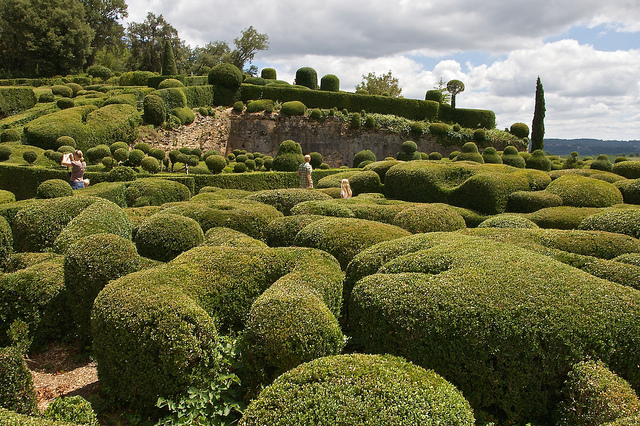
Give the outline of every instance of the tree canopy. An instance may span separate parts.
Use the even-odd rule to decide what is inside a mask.
[[[130,53],[128,60],[128,67],[133,70],[143,70],[157,72],[161,71],[165,40],[170,41],[178,70],[180,71],[182,61],[184,57],[183,52],[185,48],[183,41],[179,39],[177,30],[166,21],[162,15],[157,16],[149,11],[145,20],[141,23],[130,23],[127,28],[126,35]]]
[[[362,75],[362,81],[356,86],[356,90],[366,90],[371,95],[387,95],[393,97],[401,97],[402,88],[400,88],[398,78],[392,76],[391,70],[380,76],[376,76],[375,72],[371,72],[367,75]]]
[[[451,107],[455,109],[455,103],[456,95],[464,91],[465,90],[465,86],[463,82],[459,80],[450,80],[447,84],[447,90],[451,95]]]

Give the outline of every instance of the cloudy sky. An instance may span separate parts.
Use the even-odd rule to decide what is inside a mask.
[[[460,79],[467,89],[456,97],[457,107],[495,110],[498,128],[505,128],[516,122],[532,123],[536,80],[539,75],[545,90],[546,110],[546,137],[640,140],[640,0],[484,0],[451,0],[447,2],[431,0],[325,0],[321,2],[300,0],[127,0],[129,15],[126,22],[142,22],[148,12],[161,15],[178,30],[180,37],[193,47],[217,40],[226,41],[231,46],[242,30],[250,26],[269,36],[269,50],[257,54],[253,63],[260,68],[275,67],[279,79],[292,82],[298,67],[312,66],[320,76],[334,74],[339,77],[342,90],[353,91],[364,75],[374,71],[379,76],[389,71],[398,78],[404,97],[420,99],[441,80]]]

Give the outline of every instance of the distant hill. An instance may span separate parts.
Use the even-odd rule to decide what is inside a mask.
[[[574,151],[578,152],[579,156],[596,156],[600,154],[606,154],[610,155],[640,153],[640,140],[623,141],[615,140],[583,139],[552,139],[544,138],[544,151],[554,155],[567,155]]]

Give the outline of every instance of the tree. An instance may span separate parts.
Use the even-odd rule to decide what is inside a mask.
[[[255,54],[259,51],[267,50],[269,45],[268,36],[267,34],[258,33],[256,29],[251,26],[242,31],[241,37],[234,39],[234,43],[236,47],[230,54],[230,62],[241,70],[244,70],[244,67],[247,62],[251,63],[254,58]],[[254,74],[258,70],[253,65],[248,71],[255,68]]]
[[[442,78],[441,77],[439,81],[434,87],[434,89],[440,91],[442,94],[442,102],[448,104],[450,104],[451,100],[451,95],[447,92],[446,87]]]
[[[92,51],[87,61],[87,65],[94,65],[96,54],[104,49],[109,53],[124,48],[124,28],[119,22],[120,19],[128,16],[127,6],[124,0],[81,0],[85,11],[85,20],[94,31],[95,37],[91,43]]]
[[[544,135],[545,131],[544,126],[544,121],[546,110],[544,96],[544,90],[539,76],[537,77],[534,114],[531,132],[531,151],[542,150],[544,145]]]
[[[178,73],[171,43],[169,40],[165,40],[162,67],[162,75],[177,75]]]
[[[399,86],[398,78],[393,77],[391,71],[387,71],[389,72],[378,77],[374,72],[370,72],[368,75],[362,75],[362,82],[356,86],[356,90],[366,90],[371,95],[387,95],[393,97],[402,97],[401,94],[402,90]]]
[[[127,37],[129,45],[130,55],[128,59],[128,68],[134,70],[144,70],[156,72],[160,72],[162,67],[162,55],[164,48],[164,40],[170,40],[177,66],[180,68],[180,62],[184,66],[184,55],[185,49],[184,42],[179,39],[177,30],[173,27],[164,19],[162,15],[157,16],[150,12],[143,23],[129,23],[127,30]]]
[[[223,58],[228,58],[231,52],[227,43],[222,41],[208,42],[204,47],[196,46],[190,53],[188,60],[188,71],[193,73],[199,75],[203,69],[211,68],[223,62]]]
[[[78,0],[0,0],[0,75],[28,77],[63,75],[81,71],[91,51],[90,44],[94,37],[94,32],[85,20],[85,10]]]
[[[465,89],[464,83],[462,81],[458,80],[452,80],[447,83],[447,90],[451,95],[451,105],[452,109],[455,109],[455,99],[457,94],[463,92]]]

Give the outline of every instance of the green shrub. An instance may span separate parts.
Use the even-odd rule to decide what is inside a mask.
[[[63,85],[55,85],[51,87],[51,92],[55,95],[70,98],[74,97],[73,96],[73,89],[70,87]]]
[[[349,354],[316,359],[282,375],[272,384],[263,390],[249,406],[239,424],[244,426],[270,424],[358,424],[379,425],[402,424],[439,424],[474,425],[473,411],[461,393],[451,384],[431,370],[425,370],[397,357],[382,355]]]
[[[63,197],[69,196],[73,195],[73,191],[69,184],[70,183],[60,179],[49,179],[40,184],[37,189],[36,198],[45,199]]]
[[[118,104],[126,104],[137,108],[137,98],[135,94],[131,93],[122,93],[124,94],[112,95],[108,97],[108,98],[104,100],[103,104],[101,106],[111,105]]]
[[[312,152],[309,154],[311,158],[310,161],[310,165],[311,165],[313,169],[319,169],[323,162],[323,157],[320,153],[316,152]]]
[[[145,179],[139,179],[133,182],[127,187],[125,195],[128,207],[139,207],[151,205],[161,205],[168,202],[188,201],[191,196],[188,187],[178,182],[164,179],[150,178]]]
[[[102,80],[106,80],[110,78],[113,74],[112,70],[104,66],[98,65],[91,65],[87,70],[87,74],[94,77],[101,78]]]
[[[339,92],[340,81],[338,77],[332,74],[327,74],[321,78],[320,83],[320,90],[327,91],[335,92]]]
[[[11,227],[7,221],[4,217],[0,217],[0,267],[4,267],[8,260],[9,256],[13,250],[13,238],[12,234]]]
[[[562,392],[562,400],[559,406],[558,425],[601,425],[618,419],[640,414],[640,400],[628,382],[613,373],[600,361],[584,361],[573,366]]]
[[[297,85],[306,87],[313,90],[317,90],[318,88],[317,77],[317,73],[313,68],[309,67],[302,67],[296,71],[295,84]]]
[[[435,203],[433,204],[419,204],[413,207],[406,208],[397,214],[392,223],[412,233],[441,232],[448,232],[458,230],[466,227],[464,218],[454,209],[446,204]]]
[[[623,198],[619,189],[614,185],[604,181],[576,175],[564,175],[550,183],[545,190],[546,192],[558,195],[562,198],[562,204],[567,206],[582,207],[608,207],[623,202]]]
[[[69,146],[73,148],[76,148],[76,142],[72,137],[68,136],[59,136],[61,137],[57,138],[54,145],[56,149],[58,149],[63,146]]]
[[[536,229],[540,227],[534,222],[524,217],[512,214],[501,214],[499,215],[493,216],[485,220],[478,225],[478,228],[531,228]]]
[[[152,216],[139,227],[135,239],[136,246],[140,255],[148,258],[165,262],[171,260],[181,253],[199,245],[204,241],[204,234],[199,224],[194,220],[184,216],[166,213],[158,214]]]
[[[484,159],[482,155],[478,151],[477,145],[473,142],[467,142],[462,146],[460,154],[455,158],[455,161],[471,161],[479,163],[484,165]]]
[[[129,151],[127,159],[128,164],[133,167],[139,167],[142,161],[145,157],[145,153],[142,151],[138,149],[134,149],[130,151]]]
[[[529,136],[529,127],[524,123],[515,123],[510,126],[509,132],[518,138],[522,139]]]
[[[425,97],[425,100],[429,100],[441,103],[443,102],[443,94],[441,90],[427,90]]]
[[[640,238],[640,210],[634,209],[615,209],[607,210],[585,217],[579,224],[578,229],[587,230],[594,230],[612,232],[629,235],[635,238]]]
[[[352,175],[349,179],[349,181],[353,196],[365,193],[383,193],[383,186],[377,173],[373,171],[369,170],[367,171],[363,171]]]
[[[501,164],[503,163],[502,158],[493,147],[488,147],[486,148],[485,148],[482,154],[483,159],[485,164],[486,163]]]
[[[262,99],[260,100],[252,101],[248,103],[246,110],[247,113],[252,113],[264,111],[270,113],[274,111],[274,101],[270,99]]]
[[[19,129],[11,128],[7,128],[9,129],[5,129],[0,132],[0,142],[4,143],[5,142],[17,142],[21,140],[21,137],[22,133]]]
[[[122,73],[119,79],[119,86],[148,86],[148,78],[155,76],[155,73],[148,71],[132,71],[128,72]]]
[[[298,215],[282,217],[273,219],[265,228],[263,234],[263,238],[269,247],[283,247],[292,246],[298,232],[307,225],[312,222],[324,218],[322,215],[313,215],[301,214]]]
[[[243,163],[236,163],[233,167],[233,173],[243,173],[247,171],[247,166]]]
[[[168,78],[161,81],[158,86],[158,89],[173,88],[178,88],[186,86],[180,81],[172,78]]]
[[[167,114],[173,114],[172,111],[178,108],[183,108],[187,107],[187,101],[185,93],[179,88],[169,88],[165,89],[157,90],[151,94],[161,97],[163,101]]]
[[[111,155],[111,151],[108,145],[101,144],[89,149],[85,152],[85,156],[90,164],[96,164],[102,161],[105,157],[109,157]]]
[[[4,190],[0,190],[0,204],[11,203],[15,202],[16,200],[15,196],[12,192]]]
[[[263,68],[261,72],[261,77],[265,79],[274,80],[276,80],[277,76],[276,70],[272,68]]]
[[[612,172],[628,179],[636,179],[640,178],[640,161],[617,161],[617,158],[615,163],[612,167]]]
[[[180,121],[182,125],[188,125],[194,122],[195,116],[194,112],[190,108],[184,107],[174,108],[171,112],[171,114],[175,115]]]
[[[242,113],[245,107],[244,103],[241,101],[236,101],[233,105],[233,111],[238,113]]]
[[[512,146],[507,146],[504,150],[502,156],[502,162],[513,167],[521,168],[525,168],[526,162],[524,158],[520,156],[516,148]]]
[[[283,103],[280,110],[280,113],[287,116],[304,116],[306,112],[306,108],[305,104],[299,101],[289,101]]]
[[[291,209],[291,214],[296,215],[317,215],[335,217],[353,218],[356,216],[349,207],[343,204],[335,202],[332,198],[332,200],[306,201],[300,203]],[[335,189],[339,191],[339,187]]]
[[[150,94],[145,96],[143,103],[143,107],[144,113],[143,117],[145,122],[151,124],[156,125],[160,125],[165,122],[166,110],[165,104],[163,100],[160,96],[154,94]]]
[[[363,150],[358,152],[354,155],[353,164],[353,168],[358,168],[363,161],[369,161],[374,162],[376,161],[376,157],[374,153],[372,151],[368,150]]]
[[[55,100],[55,96],[53,93],[49,92],[45,92],[41,94],[40,94],[38,98],[38,102],[41,103],[49,103],[54,101]]]
[[[119,163],[123,163],[127,161],[129,157],[129,153],[130,153],[128,148],[119,148],[114,151],[112,155],[114,160]]]
[[[417,151],[417,144],[413,141],[410,140],[406,141],[401,144],[401,148],[402,152],[408,154],[412,154]]]
[[[65,397],[58,397],[46,408],[43,414],[44,417],[52,420],[68,422],[90,426],[98,426],[99,424],[97,417],[90,403],[80,395]]]
[[[208,83],[212,85],[217,85],[233,89],[238,89],[242,82],[242,72],[234,65],[227,63],[223,63],[217,65],[212,68],[208,75]]]
[[[32,108],[36,103],[36,97],[33,88],[29,87],[0,87],[0,116],[8,116]]]
[[[157,148],[151,148],[147,153],[149,156],[155,158],[159,162],[163,161],[166,157],[166,154],[164,150]]]
[[[545,171],[551,171],[551,162],[545,155],[544,151],[540,150],[535,150],[529,158],[525,159],[526,167],[530,169],[535,169]]]
[[[126,182],[133,181],[137,178],[137,174],[132,168],[125,166],[117,166],[110,170],[107,174],[107,182]]]
[[[207,167],[212,173],[216,174],[221,173],[224,168],[225,168],[227,164],[225,158],[219,155],[211,155],[207,156],[205,162]]]
[[[449,132],[450,128],[450,126],[444,123],[431,123],[428,128],[430,133],[433,135],[438,136],[444,136]]]
[[[89,185],[91,186],[76,191],[74,194],[84,196],[92,196],[102,198],[110,201],[122,208],[127,207],[125,195],[126,184],[122,182],[100,182],[100,183]]]
[[[427,233],[385,242],[361,251],[350,263],[345,280],[345,292],[355,283],[349,302],[348,322],[364,351],[402,356],[419,365],[428,365],[456,384],[477,412],[482,409],[499,422],[522,423],[536,417],[538,423],[547,424],[566,373],[572,365],[588,356],[601,359],[633,384],[639,380],[635,363],[630,363],[629,357],[637,357],[632,343],[640,333],[640,325],[635,324],[639,292],[628,287],[605,283],[598,278],[529,250],[489,240],[463,236],[457,233]],[[602,335],[621,352],[612,352],[600,343]],[[520,383],[538,384],[524,387]]]
[[[27,151],[23,151],[22,156],[25,161],[30,165],[31,165],[37,160],[38,156],[37,152],[32,150],[25,150]]]
[[[0,407],[23,414],[37,413],[37,401],[31,373],[28,368],[22,353],[15,347],[5,347],[0,349]]]
[[[600,212],[600,208],[595,208],[562,206],[550,207],[541,209],[526,215],[527,218],[535,222],[539,227],[565,230],[570,229],[577,229],[584,218]]]
[[[338,261],[344,270],[352,258],[365,248],[380,242],[398,238],[409,234],[406,230],[392,225],[362,219],[342,218],[329,218],[312,222],[297,233],[295,240],[296,246],[317,248],[326,251],[334,256]]]
[[[110,281],[138,270],[139,262],[135,246],[130,240],[110,233],[99,233],[78,239],[72,244],[65,257],[64,266],[65,285],[69,292],[75,296],[70,299],[70,308],[77,326],[79,335],[86,339],[90,339],[90,315],[94,300],[102,288]]]
[[[295,188],[290,188],[286,189],[268,190],[258,192],[247,197],[248,199],[260,202],[274,207],[280,211],[286,216],[291,215],[291,209],[299,203],[312,200],[328,200],[332,198],[326,194],[316,191],[310,191],[305,189]]]
[[[623,196],[624,203],[629,204],[640,204],[640,179],[623,179],[614,183],[616,187],[620,190]]]
[[[610,172],[612,171],[613,165],[609,159],[608,155],[603,154],[598,156],[596,160],[592,162],[589,166],[592,169],[596,170],[600,170]]]
[[[628,161],[628,159],[624,156],[620,156],[615,158],[614,163],[619,163],[624,161]]]
[[[146,157],[145,157],[141,160],[140,165],[142,169],[152,174],[157,173],[160,171],[161,166],[157,159],[153,157],[148,156]]]
[[[239,231],[224,227],[214,227],[205,232],[205,240],[203,244],[207,246],[228,247],[268,247],[265,243],[259,240],[253,238]]]
[[[559,195],[544,191],[518,191],[510,194],[508,198],[507,206],[506,210],[511,212],[524,213],[530,213],[545,208],[558,206],[562,205],[562,199]]]
[[[297,171],[300,164],[305,161],[300,144],[292,140],[285,140],[280,145],[276,156],[273,160],[272,169],[276,171]]]
[[[384,184],[386,173],[389,169],[395,165],[401,162],[397,160],[385,160],[383,161],[379,161],[366,165],[363,169],[363,171],[368,171],[370,170],[376,172],[380,177],[381,183]]]
[[[59,109],[64,109],[71,108],[75,106],[75,103],[73,99],[67,98],[62,98],[57,100],[56,104]]]

